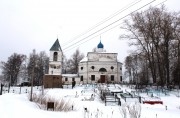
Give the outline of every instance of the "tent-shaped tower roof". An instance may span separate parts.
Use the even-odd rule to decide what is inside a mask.
[[[60,44],[58,39],[57,39],[50,49],[50,51],[62,51]]]

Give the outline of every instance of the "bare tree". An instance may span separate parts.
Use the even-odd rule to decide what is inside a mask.
[[[62,73],[67,74],[65,73],[69,73],[68,70],[70,70],[69,67],[70,64],[69,64],[68,60],[64,54],[63,56],[63,62],[62,69]]]
[[[126,109],[127,105],[128,104],[122,104],[121,108],[120,106],[120,111],[121,115],[123,118],[127,118],[127,107]]]
[[[173,51],[172,45],[174,44],[174,40],[178,40],[179,33],[178,29],[179,25],[179,21],[176,19],[179,19],[179,15],[178,13],[174,13],[168,12],[166,8],[165,8],[163,4],[161,8],[155,8],[151,7],[147,10],[142,12],[135,13],[131,15],[131,21],[129,20],[125,20],[125,27],[121,27],[129,32],[128,33],[121,36],[120,38],[123,38],[131,40],[130,45],[132,45],[136,46],[138,50],[136,51],[139,53],[143,53],[144,55],[144,60],[145,58],[147,60],[146,65],[147,63],[150,69],[153,80],[153,83],[156,83],[161,85],[162,86],[167,85],[167,87],[170,83],[170,73],[171,73],[170,69],[173,62],[170,59],[171,52]]]
[[[132,57],[131,56],[127,56],[125,60],[125,65],[126,71],[129,76],[130,83],[134,82],[133,81],[132,76],[132,69],[133,71],[132,67],[133,69],[132,64]]]
[[[141,114],[141,105],[139,103],[135,102],[135,104],[131,104],[127,105],[128,113],[129,111],[130,118],[140,118]]]
[[[4,84],[5,83],[3,75],[0,75],[0,83]]]
[[[120,112],[123,118],[127,118],[129,114],[129,117],[132,118],[140,118],[141,116],[141,105],[137,102],[133,103],[129,104],[131,103],[126,103],[122,104],[121,108],[120,106]]]
[[[45,51],[41,51],[38,55],[38,57],[36,67],[37,73],[36,71],[37,80],[36,81],[37,85],[38,85],[42,84],[42,82],[44,74],[47,74],[48,73],[49,59]]]
[[[33,82],[33,86],[35,82],[36,83],[37,78],[34,78],[36,76],[35,72],[36,72],[38,71],[35,71],[35,69],[37,66],[38,61],[37,63],[38,58],[38,54],[37,54],[35,49],[34,48],[32,54],[31,52],[29,57],[28,60],[28,68],[27,66],[28,72],[28,76],[30,81],[33,79],[34,81]]]
[[[72,56],[71,59],[67,60],[66,63],[66,68],[67,70],[66,71],[67,73],[76,74],[78,73],[78,65],[80,61],[84,58],[84,54],[80,53],[79,49],[78,48]]]
[[[175,24],[176,23],[175,27],[176,26],[174,31],[174,35],[176,40],[174,40],[173,46],[172,49],[173,47],[173,51],[171,53],[170,51],[171,57],[171,61],[172,59],[174,63],[172,65],[172,70],[173,82],[179,85],[179,89],[180,87],[180,17],[178,17],[174,20],[176,20]]]
[[[44,51],[41,51],[38,55],[38,52],[37,54],[35,48],[32,53],[30,53],[28,65],[27,70],[28,68],[28,75],[31,80],[32,78],[32,73],[34,73],[34,79],[33,77],[34,81],[33,80],[34,84],[34,85],[38,85],[42,84],[42,80],[45,73],[49,73],[48,72],[49,59],[47,55]]]
[[[17,83],[17,81],[19,73],[21,69],[22,64],[25,60],[26,56],[22,54],[19,54],[15,53],[13,54],[9,57],[7,62],[1,62],[2,64],[2,73],[6,81],[7,81],[12,85],[18,84]]]
[[[73,73],[72,68],[72,63],[71,59],[67,59],[64,55],[63,62],[63,73],[66,74],[72,74]]]

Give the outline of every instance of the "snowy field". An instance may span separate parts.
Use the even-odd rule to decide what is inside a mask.
[[[136,103],[132,100],[127,100],[126,102],[121,97],[121,107],[116,103],[108,103],[105,107],[105,102],[101,100],[100,96],[100,92],[98,91],[98,87],[90,85],[88,86],[83,85],[81,86],[77,86],[73,89],[69,86],[65,86],[64,89],[45,89],[43,93],[57,100],[63,99],[67,99],[72,101],[74,106],[73,105],[73,110],[67,112],[61,111],[54,111],[51,109],[47,110],[46,107],[39,107],[38,103],[30,102],[29,99],[30,91],[30,87],[22,87],[20,93],[20,87],[11,87],[10,92],[11,93],[7,93],[7,88],[4,88],[3,95],[0,96],[0,118],[123,118],[122,113],[122,107],[126,104],[132,104]],[[176,96],[179,93],[175,91],[173,92],[169,92],[167,96],[159,93],[153,95],[158,97],[157,100],[163,101],[163,104],[157,104],[153,105],[140,103],[141,109],[141,118],[180,118],[180,98]],[[116,85],[116,88],[113,88],[113,86],[109,87],[111,90],[119,88],[124,92],[129,90],[129,92],[134,91],[124,86]],[[41,87],[33,87],[33,93],[42,93]],[[145,93],[140,93],[144,100],[151,100],[151,97]],[[90,101],[92,93],[94,99]],[[87,111],[84,109],[87,108]]]

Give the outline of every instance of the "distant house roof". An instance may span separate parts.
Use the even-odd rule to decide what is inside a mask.
[[[62,51],[60,44],[58,40],[59,39],[57,39],[50,49],[50,51]]]

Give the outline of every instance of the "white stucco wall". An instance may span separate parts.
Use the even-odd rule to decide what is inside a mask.
[[[49,67],[49,74],[56,75],[60,75],[62,72],[62,52],[60,51],[50,51]],[[54,52],[57,52],[57,61],[53,61]]]
[[[62,82],[66,85],[71,85],[74,77],[74,81],[75,79],[77,86],[79,84],[83,84],[83,81],[81,81],[79,76],[77,75],[79,74],[62,74]],[[67,77],[67,81],[66,79]]]
[[[118,62],[117,59],[117,53],[105,53],[89,52],[85,61],[85,59],[79,63],[79,75],[84,77],[83,78],[85,83],[94,83],[98,81],[100,79],[101,75],[104,75],[106,79],[106,81],[111,81],[111,75],[115,76],[114,77],[114,81],[112,82],[121,82],[122,70],[122,63]],[[101,68],[104,68],[108,71],[106,72],[99,72],[100,67]],[[95,75],[95,81],[92,81],[91,79],[91,75]],[[94,66],[94,69],[92,69],[92,66]],[[114,69],[111,69],[111,67],[114,67]]]

